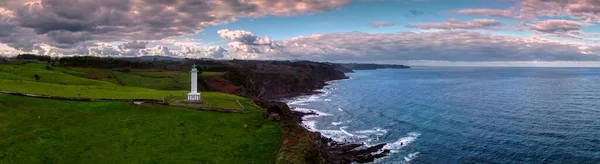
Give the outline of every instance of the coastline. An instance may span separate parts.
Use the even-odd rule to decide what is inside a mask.
[[[292,103],[294,99],[300,99],[307,96],[309,100],[312,96],[325,95],[330,93],[325,90],[325,87],[330,86],[332,82],[342,80],[351,80],[351,78],[346,78],[326,81],[324,85],[319,88],[309,92],[299,93],[294,96],[288,96],[278,99],[277,102],[284,103],[293,115],[296,124],[312,134],[313,142],[318,146],[319,152],[325,163],[352,163],[356,162],[360,163],[373,162],[378,159],[388,156],[391,150],[385,149],[386,143],[382,143],[372,146],[366,145],[365,143],[347,142],[336,141],[332,138],[325,136],[315,128],[310,128],[314,125],[310,125],[304,122],[305,118],[312,117],[325,116],[330,114],[320,112],[316,110],[303,108],[291,107]]]

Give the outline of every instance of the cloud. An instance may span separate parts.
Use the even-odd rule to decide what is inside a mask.
[[[209,58],[220,59],[225,58],[228,51],[223,48],[224,47],[216,46],[203,47],[191,46],[179,46],[177,51],[174,53],[176,53],[178,57],[195,58]]]
[[[456,19],[449,18],[446,22],[434,23],[426,23],[411,25],[407,25],[407,27],[423,29],[493,29],[502,25],[503,25],[503,23],[497,20],[493,19],[476,19],[469,21],[463,21]]]
[[[514,12],[515,12],[515,8],[511,8],[506,10],[490,9],[461,9],[454,12],[454,13],[468,15],[483,15],[490,16],[505,17],[509,17],[513,16]]]
[[[352,33],[322,34],[298,37],[286,40],[276,41],[280,46],[274,48],[269,51],[264,51],[265,46],[259,46],[244,44],[240,42],[232,42],[237,49],[231,48],[229,53],[232,58],[253,59],[289,60],[293,59],[327,61],[339,62],[348,61],[375,62],[379,61],[398,62],[422,60],[427,61],[479,62],[500,61],[532,61],[536,60],[543,61],[600,61],[600,47],[596,45],[591,45],[554,41],[537,38],[525,38],[487,34],[477,32],[460,30],[446,31],[411,33],[410,32],[386,34]]]
[[[233,58],[252,58],[256,56],[256,54],[269,53],[275,51],[275,49],[280,48],[281,44],[273,41],[268,37],[261,38],[256,36],[251,32],[243,30],[236,30],[222,29],[217,32],[221,38],[229,40],[231,42],[227,44],[229,48],[228,54]]]
[[[7,18],[12,17],[14,16],[14,12],[5,8],[1,7],[0,8],[0,18]]]
[[[127,42],[120,45],[119,44],[119,49],[143,49],[147,47],[145,46],[149,43],[146,41],[134,41],[130,42]]]
[[[221,38],[237,42],[240,42],[244,44],[259,45],[263,45],[270,44],[271,42],[270,38],[266,37],[264,39],[256,36],[252,33],[248,31],[241,30],[237,30],[221,29],[223,30],[218,30],[217,32]]]
[[[327,11],[350,2],[350,0],[243,0],[215,0],[187,1],[165,0],[161,1],[153,0],[93,0],[12,0],[8,1],[0,1],[0,42],[16,49],[30,51],[37,45],[46,44],[67,52],[74,49],[87,49],[96,45],[101,42],[128,42],[136,40],[144,40],[149,41],[188,35],[200,32],[207,27],[235,21],[239,18],[254,18],[268,15],[287,16],[309,13]],[[94,48],[95,53],[99,48]]]
[[[566,37],[570,37],[581,38],[577,35],[581,34],[580,28],[585,25],[587,25],[586,23],[578,22],[579,21],[563,20],[552,19],[550,20],[540,21],[536,23],[527,25],[529,28],[537,32],[554,35],[557,36]]]
[[[378,22],[373,22],[369,24],[372,27],[376,28],[381,27],[386,27],[393,26],[396,24],[393,22],[384,21],[380,21]]]
[[[585,21],[589,23],[594,22],[600,22],[600,1],[596,0],[518,0],[516,7],[512,7],[503,10],[497,9],[485,9],[481,8],[471,9],[462,9],[452,12],[457,14],[472,15],[482,15],[502,17],[510,17],[523,20],[538,20],[542,17],[549,17],[568,16],[576,19]]]
[[[424,14],[424,12],[416,10],[413,9],[413,10],[408,11],[414,16],[419,16]]]
[[[540,17],[570,16],[576,19],[580,19],[589,22],[600,22],[600,1],[594,0],[546,0],[542,1],[538,0],[522,0],[518,2],[520,7],[518,18],[521,19],[532,20],[536,20]]]

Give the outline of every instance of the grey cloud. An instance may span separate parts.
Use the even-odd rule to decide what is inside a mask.
[[[119,44],[119,49],[143,49],[147,47],[145,46],[149,43],[146,41],[134,41],[130,42],[127,42],[120,45]]]
[[[246,44],[258,44],[259,40],[259,38],[252,33],[247,31],[241,30],[235,30],[224,29],[217,31],[217,32],[221,38],[233,41],[240,42]]]
[[[524,38],[486,34],[477,32],[456,30],[457,31],[448,31],[413,33],[376,34],[360,33],[324,34],[296,38],[288,40],[276,41],[281,45],[266,52],[262,46],[243,45],[241,49],[230,49],[229,55],[233,58],[262,59],[295,59],[329,61],[359,61],[363,62],[376,61],[407,61],[418,60],[478,62],[485,61],[530,61],[534,60],[549,61],[581,61],[585,60],[600,61],[600,47],[595,45],[588,45],[551,41],[533,38]]]
[[[528,25],[531,29],[536,31],[548,33],[558,33],[581,30],[580,29],[581,27],[585,25],[585,23],[577,22],[579,21],[561,20],[546,20],[544,21],[540,21],[534,24]]]
[[[47,44],[62,49],[74,49],[78,47],[92,45],[99,42],[118,42],[134,40],[157,40],[196,33],[201,31],[206,27],[229,22],[245,17],[259,17],[271,14],[272,15],[285,16],[324,11],[332,9],[350,2],[350,0],[274,0],[270,1],[258,0],[201,0],[188,1],[166,0],[46,0],[40,1],[20,0],[11,0],[9,1],[0,1],[0,42],[21,50],[31,50],[36,44]]]
[[[594,0],[548,0],[544,1],[536,0],[521,0],[519,3],[520,8],[518,17],[516,18],[530,20],[535,20],[539,17],[545,16],[550,17],[565,15],[566,16],[570,16],[577,19],[582,19],[588,22],[600,22],[600,1]]]
[[[566,37],[582,39],[594,40],[595,37],[589,37],[592,35],[589,35],[580,30],[582,26],[590,25],[582,22],[567,20],[562,20],[552,19],[550,20],[540,21],[530,24],[526,25],[529,29],[533,30],[538,33],[546,35],[561,37]]]
[[[278,43],[273,41],[268,37],[261,38],[256,36],[251,32],[242,30],[232,30],[224,29],[217,32],[223,39],[231,40],[232,42],[228,44],[229,49],[233,52],[256,53],[262,53],[274,51],[274,49],[279,48],[281,45]]]
[[[185,46],[180,46],[178,51],[176,52],[177,56],[181,57],[194,58],[217,58],[217,59],[226,57],[225,56],[228,51],[223,48],[224,47],[216,46],[203,47]]]

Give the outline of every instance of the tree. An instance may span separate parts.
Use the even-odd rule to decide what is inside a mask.
[[[36,80],[37,81],[41,80],[40,79],[40,76],[37,74],[35,74],[34,77]]]

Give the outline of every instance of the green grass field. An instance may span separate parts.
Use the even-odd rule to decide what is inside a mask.
[[[267,120],[261,115],[262,111],[248,104],[244,104],[250,113],[226,113],[191,110],[161,106],[143,105],[136,107],[124,102],[79,102],[22,97],[0,94],[0,163],[261,163],[274,163],[280,142],[280,131],[276,123]],[[253,125],[261,123],[263,128],[257,128]],[[185,126],[179,127],[179,122],[183,122]],[[245,124],[251,125],[247,128],[243,128]]]
[[[112,72],[126,84],[134,84],[131,86],[121,86],[113,79],[107,78],[109,75],[108,70],[104,70],[91,68],[71,68],[55,67],[54,70],[45,70],[45,64],[37,63],[32,63],[23,65],[16,65],[0,64],[0,90],[23,93],[65,97],[92,98],[125,99],[152,99],[161,100],[165,97],[170,95],[183,97],[189,92],[187,89],[173,90],[163,90],[155,88],[165,88],[178,85],[184,85],[189,89],[189,75],[169,73],[175,78],[179,78],[180,83],[175,83],[171,78],[155,78],[147,77],[115,71]],[[245,100],[245,98],[229,94],[214,92],[202,92],[202,97],[207,98],[207,104],[214,99],[231,99],[231,101],[215,100],[213,107],[231,108],[233,106],[239,107],[234,99]],[[38,82],[34,77],[35,73],[41,76]],[[97,80],[86,78],[90,76],[98,77]]]
[[[0,163],[261,163],[274,163],[280,146],[281,137],[279,125],[264,118],[263,110],[249,104],[247,98],[216,92],[201,92],[205,102],[216,108],[240,108],[235,100],[240,100],[247,113],[227,113],[186,109],[160,105],[144,104],[137,106],[124,102],[82,102],[46,99],[0,94]],[[110,74],[109,70],[89,68],[55,67],[51,70],[45,70],[45,63],[31,63],[22,65],[8,64],[0,64],[0,90],[23,93],[52,96],[68,97],[125,99],[153,99],[162,100],[165,96],[172,95],[181,99],[190,91],[185,89],[177,90],[162,90],[172,85],[188,85],[190,75],[186,73],[166,72],[122,72],[112,71],[120,80],[131,85],[121,86]],[[35,74],[41,75],[39,81],[34,78]],[[262,128],[256,128],[254,124],[262,124]],[[185,126],[179,127],[181,121]],[[185,81],[177,84],[178,80]]]

